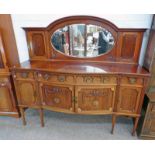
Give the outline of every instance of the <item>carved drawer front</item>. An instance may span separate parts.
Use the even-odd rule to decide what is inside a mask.
[[[100,113],[102,114],[107,113],[111,113],[113,111],[115,95],[115,87],[111,86],[107,87],[102,87],[98,86],[94,87],[84,86],[77,86],[76,89],[76,95],[75,93],[76,98],[75,103],[76,101],[76,111],[79,113],[89,113],[91,114],[96,113]]]
[[[123,86],[122,86],[121,85],[119,94],[118,98],[119,102],[118,100],[117,110],[118,112],[125,113],[137,113],[138,108],[140,103],[141,95],[142,88],[133,87]]]
[[[71,86],[65,86],[50,84],[45,84],[41,83],[40,86],[40,90],[42,101],[43,106],[48,106],[56,110],[72,112],[74,111],[73,100],[72,101],[73,97],[73,87]]]
[[[154,104],[149,103],[148,106],[146,114],[144,123],[142,133],[144,135],[146,135],[155,137],[155,104],[153,103]]]
[[[45,81],[47,81],[60,84],[73,84],[73,76],[71,75],[60,74],[56,74],[45,72],[39,72],[38,75],[38,80],[43,81],[47,82]]]
[[[18,99],[18,103],[19,105],[28,106],[34,106],[38,105],[37,97],[38,95],[36,86],[35,82],[31,81],[23,80],[19,81],[21,80],[18,81],[18,79],[15,83],[16,90]]]
[[[6,78],[0,78],[0,111],[7,112],[11,112],[13,110],[13,106],[14,100],[11,87],[9,82],[7,81],[10,81]]]
[[[91,75],[93,76],[85,75],[87,76],[77,76],[76,79],[76,83],[81,85],[82,84],[86,85],[87,84],[91,84],[89,85],[94,84],[98,84],[96,85],[101,84],[116,84],[116,77],[110,76],[95,76]]]
[[[34,73],[31,71],[21,71],[19,72],[13,73],[13,78],[16,79],[34,79]]]
[[[137,85],[142,86],[143,84],[143,79],[142,78],[132,77],[122,77],[121,80],[121,85]]]

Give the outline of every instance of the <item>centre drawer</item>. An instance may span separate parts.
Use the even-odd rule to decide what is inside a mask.
[[[113,76],[100,76],[86,75],[78,75],[80,76],[76,76],[76,84],[85,85],[89,85],[87,84],[92,85],[92,84],[95,85],[105,85],[107,84],[110,85],[108,84],[112,85],[116,85],[117,83],[117,77]]]
[[[65,84],[74,84],[74,80],[73,75],[61,74],[46,72],[38,72],[37,74],[37,78],[39,81],[43,81],[46,82],[47,81],[52,83]]]

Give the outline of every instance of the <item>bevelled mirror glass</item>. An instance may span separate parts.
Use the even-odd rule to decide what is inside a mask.
[[[95,57],[106,53],[112,49],[114,45],[114,38],[110,32],[104,28],[99,26],[88,24],[89,25],[83,24],[72,24],[59,29],[54,32],[51,38],[51,43],[54,48],[58,51],[65,54],[66,55],[77,57]]]

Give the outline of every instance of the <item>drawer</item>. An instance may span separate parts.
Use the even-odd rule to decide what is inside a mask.
[[[113,76],[91,76],[85,75],[87,76],[77,76],[76,79],[76,83],[81,85],[82,84],[86,85],[84,84],[91,84],[89,85],[94,84],[92,85],[96,84],[99,85],[97,84],[101,85],[99,84],[107,85],[105,84],[112,85],[118,84],[117,83],[117,78]]]
[[[121,85],[143,85],[143,81],[145,81],[141,78],[133,77],[122,77],[120,81],[121,81]]]
[[[19,71],[21,72],[16,72],[13,74],[13,78],[18,79],[34,79],[34,72],[30,71]]]
[[[38,72],[37,74],[37,78],[39,81],[43,81],[46,82],[47,81],[52,83],[56,83],[61,84],[59,83],[64,84],[74,84],[74,79],[73,75],[59,74],[44,72]]]

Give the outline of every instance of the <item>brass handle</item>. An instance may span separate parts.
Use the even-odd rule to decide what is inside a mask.
[[[136,78],[129,78],[129,80],[130,84],[134,84],[136,82]]]
[[[50,76],[47,74],[45,74],[44,77],[45,80],[48,80]]]
[[[21,74],[22,78],[28,78],[28,73],[23,73]]]
[[[65,80],[65,76],[58,76],[58,81],[60,82],[64,82]]]

